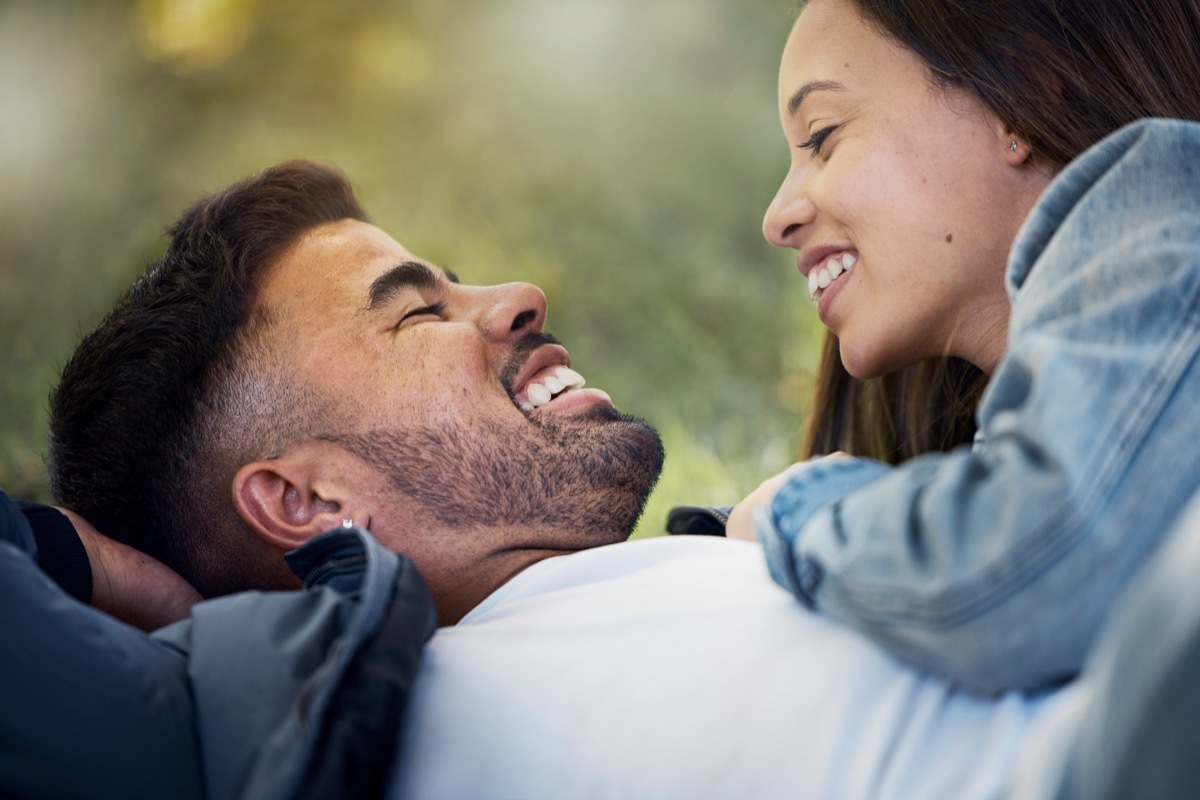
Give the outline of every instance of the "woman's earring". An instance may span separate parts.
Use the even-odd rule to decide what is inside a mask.
[[[1018,148],[1018,142],[1015,140],[1010,140],[1009,149],[1013,153],[1017,152]]]
[[[350,529],[354,527],[354,521],[350,518],[344,518],[341,523],[341,527],[346,530]]]

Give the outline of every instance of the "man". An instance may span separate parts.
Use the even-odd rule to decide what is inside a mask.
[[[175,225],[167,251],[69,360],[52,404],[52,472],[57,498],[107,532],[156,556],[209,596],[247,589],[297,586],[280,556],[332,528],[367,529],[378,542],[411,558],[430,586],[442,627],[428,647],[395,753],[391,790],[408,797],[730,796],[991,797],[1004,785],[1028,726],[1049,704],[1012,696],[979,700],[905,669],[861,638],[811,615],[770,582],[758,546],[701,536],[624,543],[660,470],[663,451],[653,428],[616,412],[605,393],[583,387],[564,349],[544,332],[545,297],[530,285],[463,286],[368,224],[341,175],[300,161],[274,168],[198,203]],[[353,569],[351,556],[330,568]]]
[[[416,258],[369,223],[341,174],[309,163],[290,163],[269,171],[194,206],[174,227],[169,248],[68,361],[52,402],[51,475],[55,496],[107,534],[145,550],[190,580],[206,596],[253,588],[294,587],[281,555],[348,518],[414,561],[431,588],[443,624],[452,624],[509,577],[544,557],[626,539],[661,468],[662,447],[652,427],[616,413],[605,393],[581,387],[566,350],[542,331],[547,303],[539,288],[526,284],[470,288]]]

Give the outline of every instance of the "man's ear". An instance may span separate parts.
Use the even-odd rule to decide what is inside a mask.
[[[338,459],[330,459],[325,447],[318,445],[314,447],[299,446],[278,457],[249,463],[238,470],[232,484],[233,499],[240,517],[265,542],[284,551],[294,549],[318,534],[336,527],[346,518],[351,518],[349,511],[353,508],[345,482],[330,474],[330,468]]]

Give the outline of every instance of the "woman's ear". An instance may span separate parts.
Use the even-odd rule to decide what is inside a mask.
[[[1002,123],[997,122],[998,141],[1003,149],[1004,158],[1010,166],[1020,166],[1028,162],[1032,154],[1032,148],[1028,142]]]
[[[349,515],[342,512],[351,506],[339,482],[327,480],[325,470],[328,460],[302,446],[276,458],[251,462],[238,470],[232,482],[233,501],[242,520],[260,539],[282,550],[292,550],[318,534],[336,527]]]

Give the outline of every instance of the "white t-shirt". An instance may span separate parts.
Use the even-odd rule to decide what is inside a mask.
[[[859,635],[810,612],[770,580],[759,545],[717,538],[676,536],[613,545],[540,561],[497,590],[455,626],[439,629],[429,644],[413,692],[393,777],[392,796],[425,800],[504,798],[992,798],[1005,787],[1025,731],[1048,704],[1013,694],[992,701],[978,699],[903,666]]]

